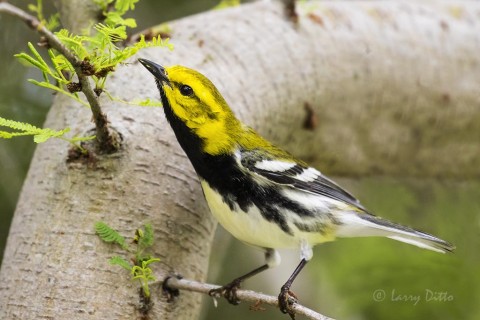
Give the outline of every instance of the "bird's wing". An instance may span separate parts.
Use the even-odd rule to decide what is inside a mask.
[[[279,160],[267,155],[261,156],[258,152],[252,151],[242,151],[240,164],[247,170],[266,179],[275,184],[287,185],[300,190],[310,193],[325,196],[348,204],[368,214],[368,212],[353,195],[314,168],[306,166],[292,160]]]

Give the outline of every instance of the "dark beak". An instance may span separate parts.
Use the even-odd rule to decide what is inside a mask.
[[[165,71],[165,68],[160,65],[148,60],[139,58],[138,60],[148,71],[154,75],[158,83],[163,86],[165,84],[171,87],[171,84]]]

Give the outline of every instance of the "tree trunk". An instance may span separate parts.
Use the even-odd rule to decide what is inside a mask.
[[[288,20],[279,4],[264,1],[231,9],[204,13],[171,23],[174,52],[163,49],[146,49],[138,55],[166,65],[176,63],[199,69],[216,84],[239,117],[268,138],[328,173],[353,176],[379,173],[426,177],[437,176],[462,178],[480,175],[479,139],[480,129],[480,4],[472,2],[457,3],[353,2],[309,2],[299,9],[298,24]],[[138,287],[123,269],[108,264],[107,259],[120,253],[116,248],[99,240],[93,229],[94,222],[102,219],[128,237],[146,222],[151,222],[156,234],[155,255],[161,258],[160,277],[173,271],[195,280],[205,279],[215,224],[207,210],[194,171],[178,145],[161,109],[124,106],[104,99],[103,103],[111,125],[123,137],[123,148],[119,153],[82,162],[66,163],[69,146],[60,140],[38,145],[20,197],[11,229],[0,275],[0,319],[62,318],[69,319],[133,319],[139,303]],[[110,80],[108,91],[125,99],[159,97],[152,76],[132,59],[133,64],[120,67]],[[92,130],[90,111],[58,96],[44,125],[53,128],[71,127],[75,135]],[[167,304],[156,289],[151,319],[195,319],[199,312],[199,296],[183,292],[176,303]]]

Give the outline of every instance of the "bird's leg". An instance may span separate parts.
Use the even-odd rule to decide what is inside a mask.
[[[245,280],[251,277],[268,269],[279,265],[281,260],[280,256],[276,250],[269,248],[265,248],[265,256],[266,264],[261,266],[242,276],[235,279],[229,283],[219,288],[210,290],[209,293],[210,296],[217,297],[223,296],[232,304],[236,305],[240,302],[235,292],[240,288],[240,284]]]
[[[209,291],[209,295],[215,297],[224,296],[228,302],[234,305],[239,305],[240,301],[237,296],[236,291],[240,288],[240,284],[245,280],[259,273],[268,269],[270,265],[265,264],[248,273],[235,279],[229,283],[223,286]]]
[[[280,293],[278,297],[278,302],[280,310],[284,313],[288,313],[292,319],[295,319],[295,313],[292,307],[295,302],[297,302],[296,296],[289,290],[293,282],[308,261],[304,257],[286,282],[281,288]]]

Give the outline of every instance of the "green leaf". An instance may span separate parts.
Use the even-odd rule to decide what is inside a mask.
[[[139,279],[145,278],[145,271],[142,267],[138,266],[133,266],[131,269],[132,280]]]
[[[30,124],[7,119],[0,117],[0,126],[9,127],[9,128],[21,131],[32,132],[38,132],[42,130],[42,129],[36,127]]]
[[[9,139],[13,137],[14,135],[11,133],[4,131],[0,131],[0,138]]]
[[[142,261],[142,266],[144,269],[148,267],[148,265],[150,265],[152,263],[162,261],[158,258],[150,258],[150,259]]]
[[[34,137],[34,141],[37,143],[46,142],[49,138],[58,137],[62,137],[66,133],[70,131],[70,128],[66,128],[58,131],[48,128],[38,128],[30,124],[7,119],[0,117],[0,126],[7,127],[20,132],[10,132],[0,131],[0,137],[8,139],[14,136],[33,135]]]
[[[137,25],[135,19],[129,18],[126,19],[121,16],[123,15],[119,12],[111,11],[106,14],[105,23],[108,26],[114,27],[118,25],[121,25],[126,26],[131,28],[135,28]]]
[[[161,102],[162,101],[153,100],[149,98],[142,100],[135,100],[128,102],[129,104],[141,106],[146,107],[161,107],[163,106]]]
[[[46,67],[40,62],[36,60],[32,57],[26,53],[22,53],[16,54],[13,56],[21,60],[23,60],[29,64],[30,64],[36,67],[42,71],[44,72],[48,72],[48,66]]]
[[[29,6],[29,9],[37,14],[38,21],[39,20],[42,24],[44,22],[43,9],[43,1],[41,0],[37,0],[37,5]]]
[[[62,55],[61,54],[57,54],[54,50],[50,49],[49,48],[48,53],[51,61],[54,67],[56,74],[52,76],[59,82],[63,84],[65,84],[69,82],[65,77],[64,73],[62,71],[74,72],[75,71],[73,67],[69,61]]]
[[[51,31],[55,29],[60,26],[60,15],[58,12],[50,16],[50,17],[46,23],[45,27],[49,30]]]
[[[83,42],[88,42],[92,37],[76,35],[71,33],[67,29],[62,29],[54,33],[58,38],[66,47],[74,52],[78,56],[79,60],[82,60],[89,56],[89,52],[85,46]]]
[[[31,51],[32,51],[33,57],[26,53],[20,53],[13,56],[28,63],[39,69],[43,72],[45,83],[49,83],[47,74],[56,80],[61,82],[65,82],[63,77],[59,77],[56,72],[54,72],[40,55],[33,45],[31,43],[27,43]]]
[[[127,38],[126,27],[122,25],[114,27],[106,25],[101,23],[97,23],[94,27],[96,30],[112,41],[115,42],[121,41]]]
[[[124,26],[131,28],[136,28],[137,26],[136,20],[132,18],[126,18],[128,19],[123,19],[122,24],[122,25],[126,25]]]
[[[240,0],[222,0],[212,9],[217,10],[224,9],[226,8],[238,6],[240,5]]]
[[[39,53],[31,42],[28,42],[28,46],[30,50],[36,59],[38,61],[42,64],[43,64],[45,69],[48,70],[49,70],[49,68],[48,64],[47,64]]]
[[[135,3],[136,3],[140,0],[116,0],[115,5],[115,9],[123,14],[127,12],[129,10],[133,10],[135,7]]]
[[[57,131],[47,128],[41,130],[41,133],[34,135],[34,142],[37,143],[41,143],[46,141],[50,138],[63,136],[64,134],[70,131],[70,128],[66,128],[62,130],[58,131]]]
[[[117,231],[108,226],[106,223],[102,222],[97,222],[95,225],[95,230],[98,236],[104,241],[110,243],[115,243],[119,245],[123,248],[125,249],[127,248],[124,237],[120,235]]]
[[[27,5],[28,10],[29,10],[36,13],[38,10],[37,6],[36,6],[32,4],[28,4],[28,7]]]
[[[98,5],[102,10],[103,11],[107,10],[108,5],[114,1],[116,0],[94,0],[94,3]]]
[[[61,88],[50,83],[44,81],[40,82],[33,79],[28,79],[28,81],[36,85],[50,89],[61,93],[70,97],[80,103],[88,107],[90,107],[90,105],[86,102],[82,100],[75,95]]]
[[[164,40],[159,36],[146,43],[144,36],[140,41],[132,46],[124,48],[115,44],[127,38],[126,28],[132,28],[137,26],[135,19],[124,17],[125,13],[134,9],[136,4],[140,0],[93,0],[101,9],[105,18],[103,23],[90,23],[88,28],[80,34],[73,34],[64,28],[54,33],[61,43],[77,57],[79,61],[89,62],[93,67],[93,72],[89,73],[97,89],[105,89],[105,82],[108,74],[114,71],[116,66],[137,53],[142,48],[157,46],[168,47],[171,51],[173,48],[168,39]],[[41,70],[43,74],[43,81],[28,80],[36,85],[56,91],[68,96],[88,107],[90,105],[78,97],[78,93],[72,93],[64,88],[72,80],[75,69],[62,54],[50,49],[48,53],[51,62],[47,63],[31,43],[27,44],[32,53],[21,53],[16,55],[20,60]],[[37,0],[36,5],[29,5],[30,9],[37,13],[38,18],[45,27],[50,30],[58,27],[59,21],[58,15],[49,16],[48,21],[42,16],[43,0]],[[49,138],[52,132],[43,132],[35,135],[35,141],[41,142]],[[162,104],[149,100],[145,100],[138,103],[143,106],[158,106]],[[21,133],[3,133],[1,137],[11,137]],[[75,139],[63,139],[73,143]]]
[[[79,142],[92,140],[96,138],[96,135],[90,135],[92,136],[80,137],[76,136],[70,139],[69,141],[74,142]]]
[[[111,265],[118,265],[127,270],[127,271],[131,271],[131,270],[133,266],[127,261],[121,257],[119,256],[115,256],[108,260]]]
[[[138,245],[140,249],[140,250],[144,250],[144,249],[152,246],[153,245],[154,237],[152,225],[148,223],[149,224],[145,224],[144,229],[143,235],[138,239]]]

